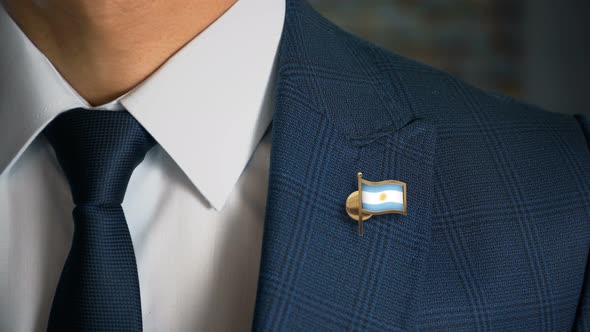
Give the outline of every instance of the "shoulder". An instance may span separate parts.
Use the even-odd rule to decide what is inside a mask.
[[[342,38],[347,41],[356,57],[365,59],[362,63],[366,72],[373,76],[372,81],[381,82],[381,88],[395,95],[397,99],[406,103],[406,107],[410,108],[416,118],[430,118],[445,122],[468,122],[473,121],[477,118],[485,118],[490,121],[496,120],[503,122],[537,122],[540,126],[545,122],[554,124],[563,122],[572,123],[576,120],[572,115],[562,114],[546,110],[541,107],[496,91],[490,91],[479,88],[449,73],[426,64],[391,51],[382,48],[345,31],[339,29],[333,31]]]
[[[369,133],[397,130],[416,119],[428,120],[444,132],[452,132],[453,128],[469,128],[474,131],[485,131],[487,126],[533,130],[546,127],[561,130],[581,132],[579,124],[573,116],[550,112],[539,107],[495,92],[485,91],[434,67],[384,49],[343,30],[319,14],[307,2],[290,2],[286,20],[280,65],[283,76],[307,96],[316,108],[325,110],[338,129],[347,135],[356,137]]]

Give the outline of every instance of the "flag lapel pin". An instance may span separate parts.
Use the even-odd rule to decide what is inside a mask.
[[[350,217],[358,222],[358,227],[359,235],[363,236],[363,222],[375,215],[394,213],[405,215],[407,211],[406,198],[406,183],[394,180],[388,180],[376,182],[368,181],[362,178],[362,173],[358,172],[358,190],[350,194],[346,201],[346,211]]]

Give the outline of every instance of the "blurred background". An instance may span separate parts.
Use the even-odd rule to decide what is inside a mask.
[[[483,89],[496,91],[522,99],[556,112],[590,114],[590,0],[350,0],[309,0],[315,8],[341,27],[390,50],[451,73]]]

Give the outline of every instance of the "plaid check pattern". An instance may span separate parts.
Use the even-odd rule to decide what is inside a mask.
[[[339,29],[319,15],[305,1],[289,0],[279,59],[276,114],[274,118],[269,190],[257,301],[253,329],[279,331],[436,331],[551,331],[590,330],[587,263],[590,244],[590,155],[585,135],[589,132],[587,118],[550,113],[511,98],[484,92],[435,69],[380,49]],[[407,216],[392,214],[375,216],[366,222],[364,236],[358,237],[356,225],[347,215],[343,206],[348,195],[355,190],[358,171],[369,181],[392,179],[407,182]]]

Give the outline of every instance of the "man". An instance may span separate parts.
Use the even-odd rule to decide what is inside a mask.
[[[385,51],[345,33],[320,16],[303,0],[242,0],[108,1],[7,1],[0,17],[1,56],[0,61],[0,202],[1,246],[0,331],[72,331],[327,330],[584,330],[590,326],[587,261],[590,244],[590,155],[588,147],[589,122],[584,118],[550,113],[513,99],[483,92],[442,72]],[[369,181],[396,180],[407,184],[406,214],[378,214],[365,221],[362,238],[344,208],[348,195],[357,189],[357,172]]]

